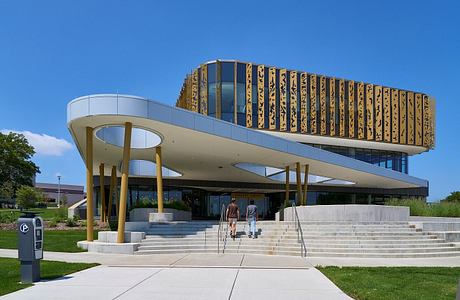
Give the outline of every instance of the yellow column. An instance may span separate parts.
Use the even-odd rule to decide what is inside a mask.
[[[101,163],[99,167],[99,171],[100,175],[99,177],[100,187],[100,197],[101,203],[100,218],[101,222],[106,222],[106,214],[105,195],[105,180],[104,167],[104,163]]]
[[[303,201],[303,205],[307,205],[307,196],[308,182],[309,164],[305,165],[304,181],[304,185],[303,194],[304,192]]]
[[[131,137],[132,129],[132,123],[126,121],[125,126],[124,143],[123,154],[122,173],[120,195],[120,199],[118,219],[118,226],[117,243],[123,243],[124,241],[125,222],[126,216],[127,197],[128,187],[129,164],[130,156]]]
[[[112,166],[110,182],[109,191],[109,199],[108,203],[107,218],[109,222],[111,220],[112,210],[114,192],[116,176],[116,167],[114,166]]]
[[[93,241],[93,220],[94,216],[93,205],[93,128],[86,127],[86,179],[87,201],[87,241]]]
[[[297,187],[297,191],[298,205],[302,205],[303,201],[302,199],[303,197],[302,190],[301,175],[300,162],[297,162],[296,165],[296,173]]]
[[[116,216],[118,219],[119,213],[119,204],[118,183],[118,179],[119,178],[115,177],[114,182],[115,201],[116,211]]]
[[[156,168],[157,188],[157,193],[158,209],[158,213],[162,213],[164,212],[163,205],[163,196],[162,167],[162,162],[161,147],[159,146],[157,147],[156,148]]]
[[[288,207],[289,205],[289,190],[290,180],[289,176],[290,174],[290,170],[289,166],[286,166],[285,169],[286,176],[285,181],[285,207]]]

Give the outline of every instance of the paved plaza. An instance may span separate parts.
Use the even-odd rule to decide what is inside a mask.
[[[327,278],[304,259],[297,257],[264,256],[260,255],[193,255],[189,254],[144,256],[105,255],[97,255],[85,253],[45,253],[47,259],[70,261],[100,262],[102,265],[53,280],[37,283],[33,286],[5,296],[0,299],[103,299],[142,299],[154,297],[158,299],[352,299],[346,295]],[[0,250],[0,256],[14,257],[16,250]]]

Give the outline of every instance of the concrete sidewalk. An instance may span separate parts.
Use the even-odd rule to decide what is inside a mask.
[[[7,295],[0,298],[6,300],[16,300],[57,299],[61,300],[84,299],[183,299],[191,300],[196,299],[202,300],[211,299],[311,299],[319,300],[352,299],[346,295],[319,271],[314,268],[296,269],[265,269],[213,268],[182,268],[176,267],[168,268],[124,267],[99,266],[46,282],[40,282],[31,287]]]
[[[236,268],[269,268],[273,269],[280,268],[308,268],[314,266],[361,266],[365,267],[392,266],[460,267],[460,259],[456,257],[428,258],[348,258],[344,257],[306,258],[287,256],[275,256],[240,254],[179,254],[141,255],[106,254],[82,252],[76,253],[53,252],[46,251],[43,259],[56,261],[73,262],[98,263],[103,265],[112,266],[133,266],[164,267],[181,267]],[[7,249],[0,249],[0,257],[6,257],[17,258],[17,250]]]

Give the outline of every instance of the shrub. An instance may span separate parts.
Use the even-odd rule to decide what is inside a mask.
[[[452,202],[456,202],[460,203],[460,191],[456,191],[454,192],[450,192],[452,193],[443,200],[443,201]]]
[[[47,203],[45,202],[38,202],[36,206],[38,208],[47,208]]]
[[[67,220],[68,218],[68,211],[65,207],[61,207],[57,209],[54,209],[55,213],[54,219],[55,218],[57,222],[63,222]]]
[[[118,227],[118,221],[109,221],[109,226],[111,231],[117,231]]]
[[[410,211],[410,215],[415,216],[422,216],[445,217],[460,217],[460,203],[443,201],[439,203],[427,203],[421,200],[413,199],[390,199],[384,204],[394,206],[404,206],[409,207]]]
[[[52,228],[57,226],[57,223],[54,219],[48,222],[48,226]]]
[[[71,227],[76,227],[77,225],[77,223],[73,220],[75,219],[69,218],[66,220],[66,226]]]
[[[18,213],[13,211],[6,211],[4,212],[0,212],[0,223],[12,223],[16,222],[16,221],[18,217]]]
[[[184,211],[189,211],[191,210],[189,206],[187,206],[184,202],[180,201],[170,201],[172,202],[168,202],[164,203],[164,208],[169,208]],[[132,209],[137,208],[158,208],[158,204],[157,201],[152,201],[148,199],[142,199],[132,207]]]
[[[16,201],[19,207],[26,209],[36,207],[37,203],[42,202],[44,201],[44,197],[42,192],[37,189],[33,187],[23,185],[17,190],[16,195],[17,196]]]
[[[80,221],[80,217],[76,214],[73,215],[73,220],[76,222]]]

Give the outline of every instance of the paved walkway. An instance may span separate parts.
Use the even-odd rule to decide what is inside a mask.
[[[29,288],[1,297],[1,299],[126,299],[164,298],[169,299],[300,299],[350,299],[323,274],[313,267],[318,265],[353,266],[460,266],[460,259],[456,258],[390,259],[338,258],[302,258],[298,257],[232,254],[221,255],[215,254],[187,254],[139,255],[103,254],[85,252],[77,253],[45,252],[43,257],[48,260],[75,262],[100,263],[100,266],[72,274],[55,280],[40,282]],[[0,257],[8,257],[17,258],[17,250],[0,249]]]
[[[17,300],[30,299],[79,299],[147,299],[151,298],[168,299],[267,299],[332,299],[352,299],[346,295],[325,276],[306,261],[299,257],[264,256],[260,255],[235,255],[189,254],[142,256],[102,254],[45,252],[45,259],[71,262],[99,262],[103,265],[65,276],[59,279],[36,283],[33,287],[24,289],[0,298]],[[17,257],[17,250],[0,250],[0,256]]]
[[[137,266],[160,267],[223,267],[254,268],[307,268],[315,266],[367,266],[371,267],[378,266],[421,266],[460,267],[460,261],[459,257],[426,258],[345,258],[347,257],[304,258],[289,256],[276,256],[232,254],[219,255],[215,254],[176,254],[142,255],[102,254],[85,252],[75,253],[53,252],[46,251],[44,254],[44,259],[58,261],[96,263],[109,266]],[[0,257],[8,257],[17,258],[17,250],[5,249],[0,249]]]
[[[60,279],[44,282],[40,282],[31,287],[7,295],[0,298],[6,300],[19,300],[54,299],[58,300],[83,299],[185,299],[189,300],[198,299],[203,300],[214,299],[320,299],[351,299],[339,289],[321,273],[314,268],[306,269],[247,269],[225,268],[160,268],[100,266],[69,275]]]

